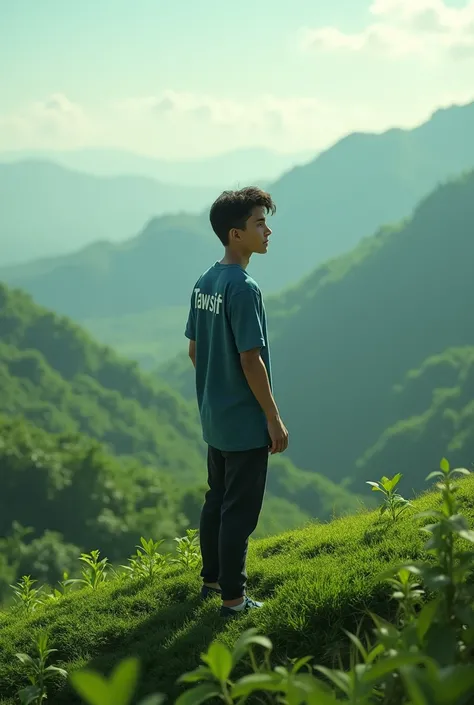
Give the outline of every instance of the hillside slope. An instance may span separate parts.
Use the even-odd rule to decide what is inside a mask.
[[[394,388],[394,401],[401,419],[384,431],[380,438],[358,461],[356,475],[360,477],[371,476],[382,468],[389,474],[406,469],[412,474],[414,468],[420,467],[423,458],[435,467],[436,459],[447,453],[454,464],[472,467],[474,460],[474,347],[467,346],[462,348],[452,348],[426,359],[419,369],[409,370],[401,383]],[[417,482],[419,473],[414,473]]]
[[[12,164],[0,163],[0,200],[1,266],[74,251],[88,244],[98,241],[119,242],[138,232],[146,221],[165,212],[198,212],[211,202],[215,189],[202,187],[198,182],[195,186],[174,186],[141,176],[118,176],[100,177],[68,169],[48,161],[26,161]]]
[[[70,321],[34,304],[28,295],[12,290],[0,284],[0,374],[1,380],[0,413],[24,415],[50,432],[78,431],[102,441],[118,455],[132,455],[141,460],[189,477],[194,475],[203,458],[203,446],[195,409],[164,384],[150,379],[141,374],[135,364],[118,358],[112,351],[95,343],[77,326]]]
[[[48,633],[60,664],[70,672],[87,664],[107,675],[124,656],[136,655],[141,660],[142,672],[138,697],[157,691],[165,693],[172,701],[182,688],[175,683],[179,675],[197,667],[201,655],[216,636],[230,646],[248,626],[254,626],[274,642],[273,664],[287,662],[288,658],[312,656],[316,663],[338,668],[338,655],[347,660],[348,642],[344,629],[354,632],[368,631],[373,644],[372,625],[368,618],[368,611],[386,618],[393,617],[397,605],[390,598],[393,589],[379,578],[381,573],[400,561],[427,558],[424,549],[426,537],[420,530],[422,524],[413,517],[415,512],[440,507],[439,495],[424,494],[401,521],[394,523],[372,512],[251,543],[249,555],[249,591],[266,602],[263,609],[237,620],[224,621],[218,617],[218,600],[201,603],[198,594],[199,586],[198,571],[173,568],[149,584],[121,579],[99,589],[71,595],[30,617],[4,616],[0,633],[0,678],[5,699],[2,705],[13,705],[17,690],[25,681],[21,664],[13,658],[16,652],[31,653],[34,629],[41,625]],[[472,476],[462,481],[457,495],[464,515],[472,526],[474,519],[474,480]],[[52,691],[48,700],[53,705],[79,705],[79,698],[61,683]]]
[[[419,205],[411,219],[394,228],[386,228],[360,245],[354,252],[328,263],[279,300],[281,313],[278,322],[278,334],[272,347],[277,392],[283,412],[292,433],[291,458],[302,467],[317,447],[318,461],[332,480],[353,476],[356,461],[388,427],[407,416],[406,408],[400,410],[391,390],[410,369],[419,367],[426,359],[449,348],[474,344],[471,308],[471,262],[474,255],[474,172],[440,187]],[[413,477],[414,486],[420,488],[420,477]]]
[[[352,248],[364,237],[386,223],[396,222],[405,217],[415,208],[416,204],[439,184],[474,167],[474,103],[439,110],[425,123],[414,129],[392,129],[381,134],[355,133],[341,140],[308,164],[293,168],[270,187],[277,204],[277,215],[271,220],[274,233],[271,249],[271,264],[260,258],[253,266],[253,272],[265,290],[276,292],[307,274],[317,265]]]

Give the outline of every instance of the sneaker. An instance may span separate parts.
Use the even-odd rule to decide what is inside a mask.
[[[204,599],[215,596],[221,596],[221,590],[217,588],[210,587],[205,585],[203,585],[201,589],[201,598]]]
[[[263,603],[253,600],[246,596],[244,596],[244,601],[243,606],[239,605],[239,609],[231,608],[233,607],[222,606],[220,612],[221,617],[235,617],[242,614],[247,612],[252,609],[259,608],[263,607]]]

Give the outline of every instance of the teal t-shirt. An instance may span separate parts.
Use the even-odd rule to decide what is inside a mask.
[[[192,293],[190,308],[185,334],[188,339],[196,341],[196,389],[204,440],[209,445],[221,451],[239,451],[262,447],[270,444],[265,415],[250,388],[241,367],[240,353],[259,347],[271,382],[271,370],[265,309],[261,293],[257,284],[240,265],[216,263],[199,278]]]

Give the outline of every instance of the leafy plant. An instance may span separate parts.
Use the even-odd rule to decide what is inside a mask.
[[[181,538],[175,538],[177,545],[176,551],[177,555],[177,559],[172,559],[172,563],[178,563],[188,568],[194,568],[200,563],[201,557],[199,543],[198,530],[194,529],[186,529],[186,536]]]
[[[286,698],[279,701],[296,705],[302,701],[303,697],[311,693],[314,702],[323,705],[335,705],[336,701],[329,688],[308,675],[300,672],[310,659],[306,658],[297,661],[288,669],[279,665],[273,670],[270,661],[270,653],[273,647],[271,641],[266,637],[258,634],[257,629],[251,628],[243,633],[235,644],[232,651],[222,643],[215,641],[211,644],[208,650],[201,658],[204,664],[193,671],[182,675],[178,682],[198,684],[191,689],[180,695],[176,701],[176,705],[193,705],[216,696],[230,705],[235,702],[243,703],[249,696],[258,691],[285,694]],[[253,673],[236,680],[231,678],[232,673],[237,665],[245,656],[249,656]],[[256,646],[262,647],[264,651],[263,663],[258,664],[253,650]]]
[[[380,508],[380,513],[382,516],[385,512],[389,512],[393,521],[394,521],[413,504],[404,498],[394,490],[403,476],[401,473],[397,473],[392,479],[385,476],[378,482],[367,481],[367,483],[372,487],[372,491],[377,492],[381,492],[384,496],[383,503]]]
[[[99,585],[105,582],[107,578],[106,568],[108,563],[107,556],[100,560],[99,559],[100,551],[96,549],[89,554],[81,554],[80,559],[85,565],[81,572],[82,576],[82,579],[70,579],[65,582],[68,584],[72,584],[76,583],[84,585],[92,589],[97,589]]]
[[[15,595],[15,600],[18,606],[28,614],[32,613],[36,608],[42,604],[42,595],[43,587],[39,588],[34,588],[33,586],[37,581],[26,575],[19,580],[16,585],[11,585]]]
[[[164,539],[156,542],[151,539],[147,541],[142,537],[140,538],[141,546],[136,546],[137,549],[136,554],[130,557],[128,566],[122,566],[129,574],[131,578],[140,578],[151,579],[164,570],[169,560],[169,556],[159,553],[159,548],[164,543]]]
[[[46,633],[41,633],[38,638],[36,644],[38,654],[38,658],[33,658],[27,654],[23,653],[17,653],[16,656],[21,662],[25,666],[25,670],[31,685],[20,690],[18,694],[22,705],[41,705],[47,697],[46,687],[48,682],[58,675],[67,679],[67,673],[65,670],[52,665],[45,666],[49,656],[58,649],[48,649],[48,637]]]
[[[90,705],[130,705],[138,682],[139,672],[139,661],[135,658],[128,658],[122,660],[113,671],[109,679],[92,670],[84,669],[75,672],[70,675],[70,681],[73,687],[83,700]],[[140,701],[139,705],[161,705],[165,698],[162,694],[152,694]]]
[[[50,593],[45,594],[43,600],[42,599],[43,604],[53,601],[57,601],[70,592],[73,581],[69,579],[69,574],[65,571],[63,574],[63,580],[58,583],[60,589],[53,587]]]

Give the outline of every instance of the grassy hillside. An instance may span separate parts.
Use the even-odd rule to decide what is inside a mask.
[[[88,244],[98,241],[119,242],[138,232],[146,221],[161,214],[184,211],[197,213],[212,202],[215,188],[204,187],[198,182],[194,185],[172,185],[137,175],[97,176],[69,169],[46,160],[29,160],[16,163],[0,163],[0,231],[2,235],[2,266],[30,260],[41,257],[70,253]]]
[[[13,658],[17,651],[31,653],[34,635],[39,628],[45,629],[58,652],[57,659],[69,672],[88,664],[106,674],[125,656],[136,655],[142,661],[143,673],[139,695],[160,691],[174,699],[179,689],[175,681],[180,674],[197,666],[201,654],[216,636],[226,644],[232,644],[242,631],[252,624],[274,642],[273,663],[286,663],[287,659],[312,655],[317,663],[337,667],[339,656],[348,664],[348,640],[343,628],[355,632],[362,625],[361,637],[370,628],[369,611],[391,619],[396,609],[390,586],[379,578],[381,572],[399,561],[423,559],[426,538],[420,530],[421,522],[412,515],[416,512],[439,506],[438,495],[424,494],[402,519],[394,523],[372,512],[251,543],[249,559],[251,593],[267,602],[262,610],[230,623],[221,621],[217,615],[218,600],[201,603],[198,597],[198,572],[174,568],[150,583],[128,582],[123,578],[96,589],[70,595],[29,617],[9,615],[3,616],[0,637],[0,677],[4,705],[13,705],[16,692],[25,682],[21,664]],[[463,514],[472,526],[474,519],[474,480],[472,476],[462,481],[457,497]],[[50,693],[50,705],[73,705],[80,702],[67,685]]]
[[[395,226],[382,228],[373,236],[365,239],[354,250],[323,265],[296,286],[267,301],[276,395],[291,436],[289,455],[298,467],[310,466],[337,482],[346,477],[359,482],[371,475],[406,468],[415,490],[424,486],[418,460],[451,453],[458,463],[469,464],[474,458],[474,437],[469,430],[470,401],[474,395],[469,346],[474,345],[470,306],[471,262],[474,255],[474,172],[439,187],[417,207],[412,217]],[[159,367],[159,372],[188,399],[194,395],[193,377],[183,355]],[[453,354],[448,348],[468,348]]]

